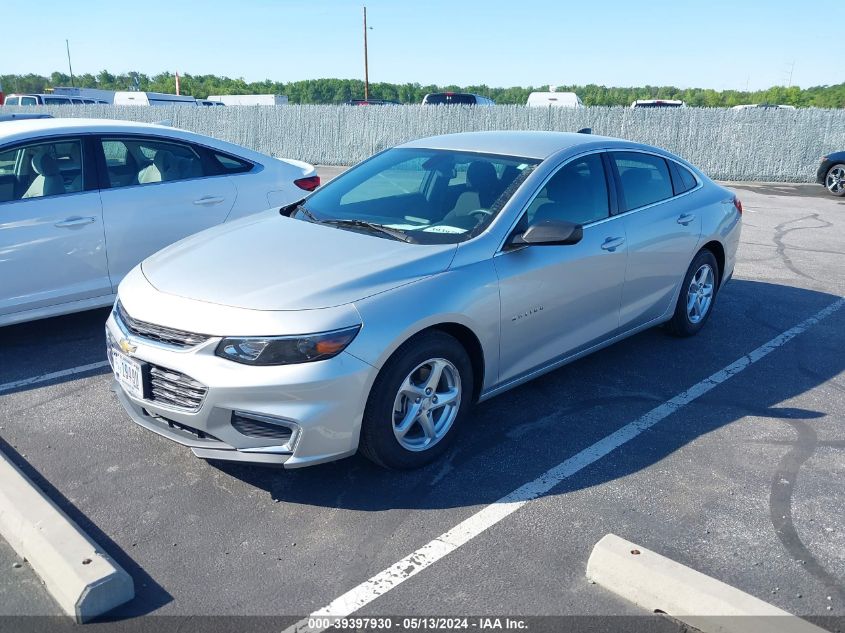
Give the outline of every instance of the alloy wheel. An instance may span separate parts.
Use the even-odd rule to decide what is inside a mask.
[[[460,373],[454,364],[443,358],[434,358],[425,361],[412,370],[404,380],[394,400],[392,425],[395,438],[402,447],[410,451],[419,452],[431,448],[446,435],[457,417],[460,408],[462,393]]]
[[[845,167],[838,165],[830,169],[826,177],[825,185],[829,192],[835,195],[841,195],[845,188]]]
[[[691,323],[696,324],[703,320],[707,314],[711,306],[713,297],[715,276],[712,267],[708,264],[703,264],[696,272],[693,276],[689,285],[687,297],[687,317]]]

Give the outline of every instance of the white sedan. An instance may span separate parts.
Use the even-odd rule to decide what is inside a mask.
[[[140,261],[169,244],[204,229],[270,207],[287,205],[299,200],[321,183],[313,166],[300,161],[277,159],[236,145],[165,126],[121,121],[81,119],[43,119],[0,122],[0,326],[110,305],[122,278]]]

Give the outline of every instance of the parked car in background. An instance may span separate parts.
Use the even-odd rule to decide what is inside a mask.
[[[196,99],[197,106],[225,106],[224,102],[210,100],[206,99]]]
[[[694,335],[705,326],[721,289],[733,273],[743,210],[736,196],[678,157],[652,146],[585,134],[525,131],[464,133],[416,140],[383,152],[343,173],[300,203],[205,231],[151,256],[126,276],[107,326],[108,355],[119,385],[117,396],[133,421],[190,449],[199,457],[299,467],[337,459],[360,451],[376,463],[391,468],[418,468],[442,455],[466,421],[470,406],[644,329],[663,324],[680,337]]]
[[[115,91],[90,88],[64,87],[56,87],[51,91],[54,95],[67,97],[81,99],[86,103],[107,104],[112,104],[115,96]]]
[[[139,91],[119,91],[115,93],[113,105],[118,106],[124,106],[128,105],[137,106],[186,106],[197,107],[197,100],[191,96]]]
[[[792,110],[796,109],[795,106],[789,105],[782,105],[774,104],[762,103],[760,104],[745,104],[733,106],[731,109],[736,110],[761,109],[785,109]]]
[[[207,100],[219,102],[227,106],[284,105],[288,104],[288,97],[283,95],[263,94],[256,94],[252,95],[210,95]]]
[[[584,106],[580,98],[575,92],[564,92],[549,91],[545,92],[530,92],[526,105],[530,107],[558,107],[583,108]]]
[[[830,194],[839,197],[845,196],[845,151],[841,151],[832,153],[822,157],[817,172],[816,179],[819,184],[823,184]]]
[[[468,93],[442,92],[440,93],[430,93],[425,95],[422,101],[422,105],[480,105],[489,106],[496,105],[493,100],[479,95]]]
[[[631,104],[630,108],[672,108],[687,107],[686,103],[681,100],[653,99],[646,99],[644,100],[636,100]]]
[[[31,94],[10,94],[5,97],[4,105],[9,106],[72,105],[73,101],[70,97],[59,95],[55,95],[48,93],[33,93]],[[80,98],[79,104],[84,103]]]
[[[397,101],[392,100],[370,99],[352,99],[345,102],[344,101],[344,105],[360,106],[377,105],[402,105]]]
[[[0,125],[0,326],[112,304],[119,280],[138,262],[163,247],[200,230],[273,206],[279,207],[297,201],[320,183],[313,166],[297,161],[276,159],[226,142],[164,126],[119,121],[65,118],[9,121]]]

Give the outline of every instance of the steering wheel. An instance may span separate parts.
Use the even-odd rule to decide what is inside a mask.
[[[493,214],[491,211],[484,209],[477,209],[470,212],[468,214],[474,217],[476,216],[480,216],[476,218],[479,221],[483,220],[485,216],[490,216]]]

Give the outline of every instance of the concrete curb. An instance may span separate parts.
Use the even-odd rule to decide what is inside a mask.
[[[45,584],[47,589],[62,609],[78,622],[85,622],[134,598],[134,585],[131,577],[108,556],[0,451],[0,534],[20,556],[26,559]]]
[[[587,578],[650,612],[662,612],[707,633],[825,633],[822,629],[733,587],[612,534],[608,534],[596,544],[589,558],[586,572]]]

